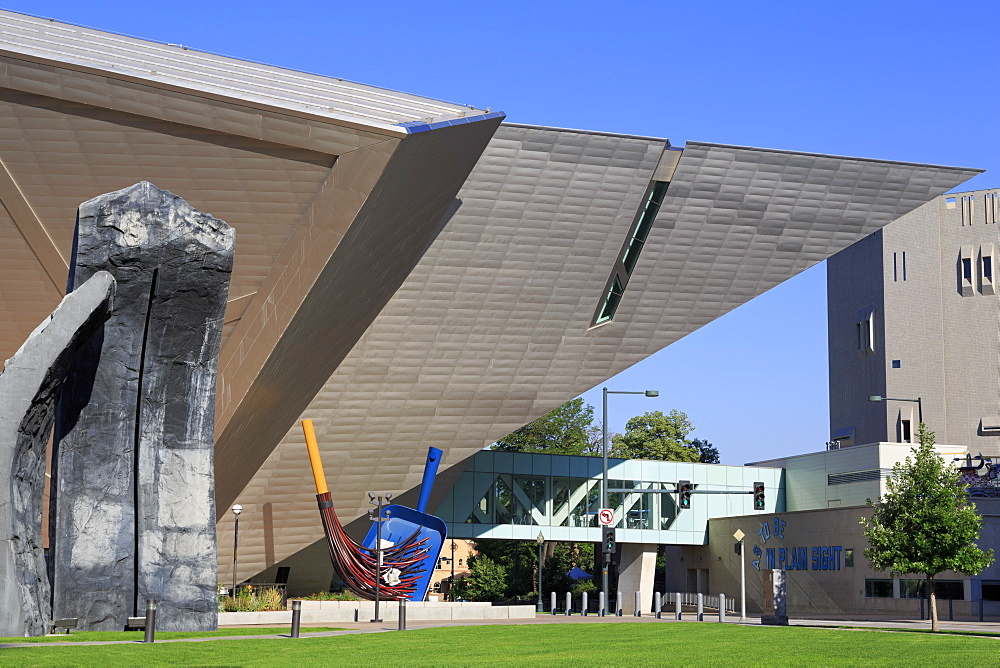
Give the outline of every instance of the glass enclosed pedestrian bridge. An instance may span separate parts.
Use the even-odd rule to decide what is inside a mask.
[[[484,538],[534,540],[540,531],[548,541],[600,542],[601,537],[596,515],[601,507],[602,458],[596,457],[499,452],[484,449],[473,457],[434,513],[448,524],[449,535],[458,538]],[[765,483],[765,507],[761,514],[785,511],[784,469],[773,468],[609,458],[609,506],[613,511],[618,542],[706,545],[708,519],[753,514],[753,482]],[[681,480],[689,480],[694,486],[690,509],[679,509],[675,485]]]

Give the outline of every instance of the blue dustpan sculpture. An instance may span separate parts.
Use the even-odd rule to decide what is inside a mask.
[[[385,506],[382,511],[382,516],[386,518],[382,526],[382,548],[398,544],[416,535],[416,540],[427,539],[422,545],[426,550],[416,571],[418,577],[410,600],[421,601],[425,599],[432,575],[447,535],[447,525],[440,519],[425,512],[443,452],[439,449],[430,446],[428,453],[418,501],[416,509],[396,504]],[[374,521],[362,544],[369,549],[375,549],[377,526]]]

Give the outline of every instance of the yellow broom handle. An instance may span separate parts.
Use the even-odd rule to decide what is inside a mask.
[[[328,488],[321,460],[312,419],[302,420],[302,425],[316,488],[318,494],[324,494],[328,492]]]

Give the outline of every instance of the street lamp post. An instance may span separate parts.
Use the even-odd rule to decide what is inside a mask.
[[[451,541],[451,577],[449,589],[449,592],[452,603],[455,601],[454,589],[455,579],[455,552],[456,548],[454,538]]]
[[[868,402],[898,401],[909,402],[918,404],[918,424],[923,424],[922,409],[922,400],[920,396],[915,399],[903,398],[892,398],[879,395],[872,395],[868,397]]]
[[[379,615],[382,568],[382,524],[387,518],[383,517],[384,501],[389,501],[392,497],[391,491],[377,497],[373,492],[368,492],[370,503],[376,507],[369,510],[369,514],[376,523],[376,529],[374,569],[375,590],[374,609],[374,617],[370,622],[375,623],[383,623]]]
[[[543,533],[540,531],[536,538],[536,541],[538,545],[538,596],[536,608],[536,613],[543,613],[544,611],[542,592],[542,558],[543,546],[545,541]]]
[[[601,498],[602,508],[608,508],[608,490],[609,486],[608,471],[608,455],[609,451],[608,434],[608,394],[640,394],[649,397],[657,397],[659,393],[655,390],[648,390],[639,392],[627,391],[609,391],[607,387],[603,387],[603,417],[602,422],[603,444],[602,450],[603,468],[603,480]],[[605,616],[609,602],[609,566],[611,559],[611,554],[604,554],[602,572],[602,589],[604,596],[604,607],[600,614]]]
[[[242,505],[234,504],[231,509],[235,516],[234,539],[234,554],[233,577],[233,583],[231,595],[234,599],[236,595],[237,572],[238,558],[238,530],[239,516],[243,509]]]

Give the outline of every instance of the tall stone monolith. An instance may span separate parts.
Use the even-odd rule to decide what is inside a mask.
[[[118,281],[117,306],[102,331],[87,344],[67,379],[59,409],[53,463],[51,530],[54,615],[79,618],[81,629],[121,630],[130,616],[142,616],[146,599],[158,600],[157,628],[163,630],[207,630],[217,625],[217,569],[214,494],[214,413],[217,361],[234,250],[234,232],[225,222],[196,210],[178,196],[145,182],[89,201],[79,207],[70,280],[71,288],[101,269],[112,273]]]
[[[111,314],[115,283],[110,273],[98,272],[77,290],[65,297],[50,317],[37,327],[0,373],[0,636],[44,636],[51,621],[50,588],[44,557],[41,531],[47,448],[55,414],[56,397],[76,351]]]

